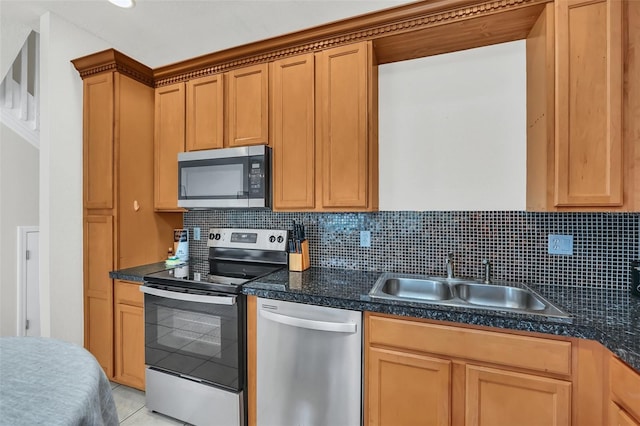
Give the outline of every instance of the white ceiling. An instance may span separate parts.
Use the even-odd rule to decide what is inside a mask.
[[[23,23],[38,31],[39,17],[47,12],[51,12],[104,40],[116,49],[153,68],[251,42],[398,5],[408,1],[396,0],[377,1],[363,0],[291,0],[287,1],[265,0],[249,1],[241,0],[229,1],[207,0],[194,1],[166,0],[137,0],[137,6],[131,9],[122,9],[112,5],[106,0],[0,0],[0,15],[3,25]]]

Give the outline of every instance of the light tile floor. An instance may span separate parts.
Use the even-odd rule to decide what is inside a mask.
[[[144,392],[126,386],[111,382],[112,393],[117,409],[120,425],[127,426],[150,426],[154,425],[163,426],[190,426],[188,424],[166,416],[148,410],[145,404],[145,396]]]

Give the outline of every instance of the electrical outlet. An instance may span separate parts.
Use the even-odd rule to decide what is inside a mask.
[[[201,238],[201,229],[198,227],[194,227],[193,230],[193,239],[197,241],[199,241]]]
[[[369,231],[360,231],[360,246],[363,247],[371,247],[371,232]]]
[[[548,254],[557,255],[573,255],[573,235],[568,235],[548,234]]]

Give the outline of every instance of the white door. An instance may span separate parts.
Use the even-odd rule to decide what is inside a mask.
[[[26,330],[25,334],[28,336],[40,336],[40,311],[39,288],[39,232],[27,232],[27,253],[28,253],[26,269],[26,322],[25,326]]]
[[[19,298],[18,303],[18,335],[35,336],[40,336],[41,332],[40,327],[39,263],[39,234],[38,227],[18,227],[18,287],[19,285],[18,294]]]

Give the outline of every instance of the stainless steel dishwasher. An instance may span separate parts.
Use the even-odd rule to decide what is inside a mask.
[[[258,298],[257,341],[257,426],[360,426],[362,421],[362,312]]]

